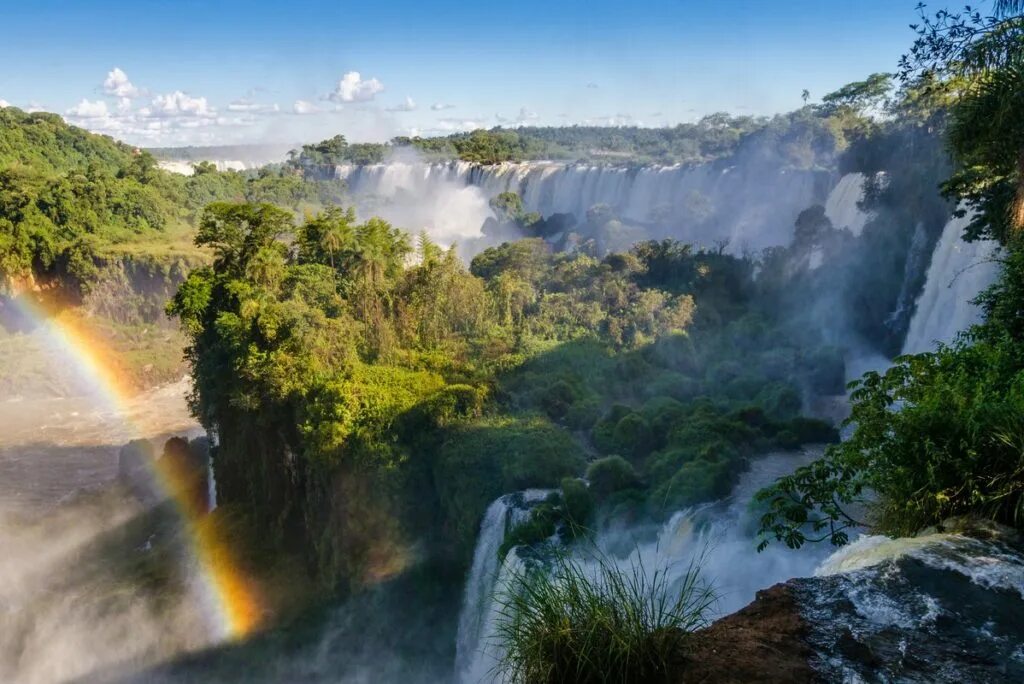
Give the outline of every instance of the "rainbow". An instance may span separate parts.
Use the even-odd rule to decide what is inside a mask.
[[[264,611],[254,584],[239,568],[234,554],[223,533],[209,516],[205,496],[196,496],[196,473],[186,470],[172,459],[160,458],[150,464],[153,481],[162,494],[173,501],[189,542],[189,549],[197,567],[198,593],[214,639],[219,641],[238,640],[260,628]],[[13,305],[19,314],[33,325],[37,333],[44,335],[48,346],[70,362],[97,400],[126,427],[128,433],[135,438],[149,437],[153,433],[133,419],[131,400],[135,392],[125,380],[107,346],[85,323],[69,313],[49,310],[39,298],[28,293],[2,300]]]

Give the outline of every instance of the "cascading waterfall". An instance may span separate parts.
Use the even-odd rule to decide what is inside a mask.
[[[727,501],[677,512],[662,527],[613,528],[599,531],[594,542],[599,556],[627,570],[639,563],[647,573],[663,570],[671,583],[678,583],[691,567],[699,567],[702,576],[711,582],[719,598],[714,609],[716,616],[733,612],[753,599],[758,590],[795,577],[811,576],[830,550],[821,545],[809,545],[796,553],[777,544],[758,554],[754,537],[758,517],[749,510],[750,501],[757,490],[820,455],[820,451],[809,450],[772,454],[757,459],[740,479]],[[496,667],[502,656],[496,633],[503,587],[524,562],[513,548],[501,568],[497,570],[497,550],[504,535],[505,526],[501,524],[508,506],[505,496],[491,505],[482,527],[460,621],[457,663],[459,681],[468,684],[491,681],[497,678]],[[598,572],[592,552],[579,555],[578,561]],[[491,569],[491,580],[477,573],[484,566]],[[463,625],[472,625],[478,629],[463,629]]]
[[[469,577],[467,582],[459,621],[456,648],[456,671],[463,681],[479,681],[476,674],[485,675],[493,667],[486,654],[478,651],[486,650],[485,635],[492,633],[496,616],[493,596],[500,574],[498,553],[507,531],[526,520],[532,504],[542,501],[551,491],[534,489],[500,497],[489,506],[482,521]],[[510,553],[505,565],[512,562],[515,553]]]
[[[992,241],[964,242],[961,236],[971,218],[952,218],[946,225],[933,253],[924,288],[918,300],[903,347],[903,354],[918,353],[933,350],[935,342],[951,343],[959,333],[980,320],[980,309],[971,302],[980,292],[993,283],[998,273],[997,257],[998,245]]]
[[[558,213],[569,213],[582,223],[589,208],[599,204],[608,205],[625,224],[647,228],[653,237],[672,237],[708,245],[719,240],[729,240],[732,247],[757,249],[789,242],[796,217],[805,207],[824,201],[827,190],[827,175],[808,171],[756,168],[752,165],[724,166],[720,164],[628,167],[542,162],[508,163],[485,166],[462,162],[434,163],[392,162],[383,164],[338,166],[336,176],[346,181],[357,202],[412,231],[425,227],[448,238],[477,236],[491,198],[507,190],[519,193],[527,209],[548,216]]]
[[[864,187],[867,177],[860,173],[851,173],[843,176],[830,193],[824,205],[827,218],[831,221],[834,228],[841,229],[848,229],[855,236],[859,236],[872,215],[860,209],[859,202],[863,199]]]

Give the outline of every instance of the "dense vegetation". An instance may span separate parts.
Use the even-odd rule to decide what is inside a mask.
[[[975,12],[924,17],[913,53],[904,62],[904,78],[933,92],[948,92],[955,83],[948,137],[957,164],[945,191],[975,213],[967,235],[992,237],[1001,241],[1005,253],[1000,280],[979,298],[986,318],[954,343],[931,353],[902,357],[885,374],[869,373],[853,388],[852,438],[831,448],[822,460],[796,472],[758,495],[768,508],[762,522],[766,543],[775,538],[795,547],[815,538],[845,543],[849,528],[863,521],[889,534],[910,534],[954,516],[979,516],[1019,528],[1024,527],[1024,372],[1022,313],[1024,305],[1024,262],[1020,241],[1024,201],[1024,169],[1019,165],[1024,144],[1024,110],[1019,93],[1024,92],[1024,8],[1019,2],[1000,2],[991,18]],[[866,505],[868,521],[855,520],[853,509]]]
[[[528,239],[485,250],[466,269],[451,250],[440,250],[423,234],[416,242],[378,218],[359,223],[351,211],[328,209],[294,226],[292,214],[269,204],[214,203],[204,212],[196,243],[214,250],[214,264],[191,273],[170,306],[191,336],[195,414],[222,437],[215,461],[222,500],[244,504],[283,544],[290,541],[309,548],[323,579],[357,584],[399,568],[414,539],[427,539],[432,553],[462,563],[468,558],[483,511],[497,495],[529,487],[562,487],[518,538],[527,543],[553,527],[586,526],[594,510],[615,515],[666,515],[677,507],[721,497],[749,457],[769,448],[835,439],[829,425],[799,417],[803,390],[839,391],[843,376],[841,355],[805,341],[791,340],[758,308],[751,260],[667,241],[646,243],[601,259],[579,252],[554,254],[542,239]],[[573,479],[586,473],[597,483],[592,492]]]
[[[172,263],[183,258],[188,265],[202,258],[190,244],[191,231],[203,206],[215,200],[272,201],[297,210],[339,201],[342,189],[335,184],[318,182],[281,170],[267,169],[251,175],[219,173],[209,164],[196,165],[196,175],[187,178],[159,170],[151,154],[68,125],[57,114],[26,113],[12,106],[0,110],[0,287],[8,288],[16,281],[30,278],[53,279],[70,290],[87,290],[97,281],[105,265],[124,256],[142,256]]]

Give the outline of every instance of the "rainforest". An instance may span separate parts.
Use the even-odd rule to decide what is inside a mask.
[[[262,48],[247,39],[149,67],[153,86],[136,85],[119,66],[79,104],[51,113],[31,100],[52,77],[25,61],[40,83],[1,76],[0,105],[0,619],[0,681],[33,683],[438,682],[1017,682],[1024,679],[1024,199],[1024,2],[997,0],[966,8],[865,4],[844,21],[830,9],[670,8],[653,1],[648,18],[595,4],[572,59],[535,36],[499,34],[591,74],[572,94],[532,80],[527,90],[554,108],[475,118],[462,110],[524,87],[517,77],[544,68],[485,51],[482,64],[506,67],[499,90],[492,72],[465,93],[418,105],[430,76],[413,55],[378,77],[348,69],[331,91],[301,90],[321,69],[267,43],[275,67],[236,57]],[[829,89],[781,94],[741,49],[739,83],[713,83],[645,45],[670,29],[704,42],[724,24],[781,60],[769,31],[795,12],[830,38],[865,41],[853,73],[821,61]],[[212,85],[217,53],[226,71],[273,79],[227,104],[158,85],[170,73]],[[436,40],[493,15],[444,6],[442,18],[405,8]],[[676,85],[626,98],[618,67],[649,57],[649,78]],[[162,19],[198,41],[208,20],[147,17],[126,6],[119,21],[142,27]],[[93,2],[95,17],[55,11],[54,35],[114,14],[116,3]],[[273,8],[251,6],[240,20],[253,39],[276,22]],[[747,105],[683,110],[676,99],[714,103],[726,87]],[[625,31],[620,55],[590,52],[603,30]],[[642,106],[659,114],[597,116],[588,103]],[[337,10],[299,2],[311,36],[334,29],[309,18]],[[81,60],[100,40],[75,31],[64,49]],[[11,20],[42,29],[44,10],[26,9]],[[791,49],[815,61],[818,33]],[[391,36],[367,23],[399,55],[402,26]],[[306,48],[327,63],[340,58],[311,40]],[[157,49],[130,35],[125,55]],[[545,27],[576,19],[549,8]],[[343,52],[371,49],[350,35]],[[458,67],[471,82],[479,64]]]

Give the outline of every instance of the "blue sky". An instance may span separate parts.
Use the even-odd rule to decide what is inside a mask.
[[[299,142],[340,132],[355,140],[383,140],[397,134],[433,134],[491,125],[591,123],[661,125],[690,121],[713,111],[770,115],[800,106],[800,91],[810,89],[813,98],[875,71],[891,71],[911,40],[917,0],[860,0],[854,3],[801,0],[650,0],[646,2],[556,0],[503,3],[408,2],[206,1],[37,0],[17,3],[4,0],[0,62],[0,100],[18,106],[60,112],[71,122],[140,144],[211,144],[221,142]]]

